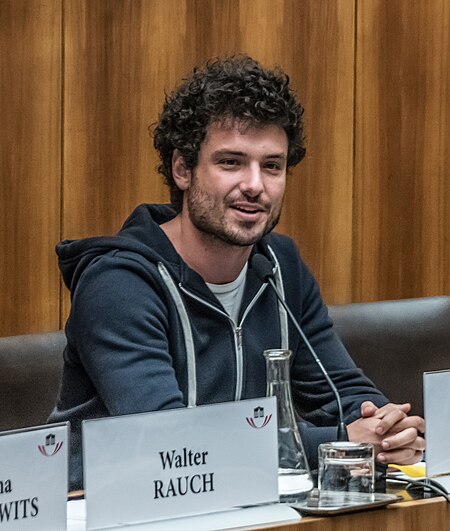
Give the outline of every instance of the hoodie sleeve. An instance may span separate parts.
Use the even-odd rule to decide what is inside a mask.
[[[310,271],[301,259],[294,243],[286,237],[279,237],[275,251],[280,263],[280,267],[287,302],[301,326],[305,334],[337,388],[341,398],[346,423],[350,423],[360,417],[360,406],[365,400],[370,400],[380,407],[389,401],[364,374],[355,364],[335,332],[327,308],[322,299],[318,285]],[[291,348],[294,354],[291,370],[291,382],[295,408],[300,418],[318,427],[337,426],[338,410],[334,395],[317,364],[299,336],[293,325],[289,322],[289,335]]]
[[[360,407],[363,401],[369,400],[380,406],[390,402],[364,374],[355,364],[335,332],[327,309],[322,300],[317,283],[303,262],[301,271],[303,298],[300,313],[301,326],[338,390],[342,403],[345,421],[349,423],[360,417]],[[293,372],[293,384],[296,394],[302,397],[299,406],[299,412],[302,417],[320,426],[336,425],[338,417],[338,409],[334,395],[318,366],[303,344],[299,341]]]
[[[115,415],[174,408],[183,406],[183,398],[177,382],[170,353],[167,308],[163,300],[163,296],[148,267],[144,267],[138,257],[126,256],[119,252],[112,252],[95,260],[83,273],[73,294],[71,314],[66,328],[68,347],[66,364],[76,366],[79,371],[84,371],[92,385],[79,389],[73,381],[71,388],[78,401],[89,401],[97,393],[110,415]],[[83,385],[85,378],[80,378],[79,384]]]

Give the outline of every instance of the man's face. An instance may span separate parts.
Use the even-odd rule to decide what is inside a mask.
[[[257,127],[243,127],[240,123],[230,124],[215,123],[209,126],[206,137],[200,149],[196,168],[192,172],[192,177],[189,188],[185,192],[189,217],[193,225],[201,232],[231,245],[250,246],[275,227],[279,219],[285,187],[288,143],[286,134],[281,127],[273,125]]]

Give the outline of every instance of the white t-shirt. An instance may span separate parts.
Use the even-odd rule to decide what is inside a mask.
[[[207,285],[218,299],[226,311],[234,321],[236,324],[237,322],[245,286],[245,280],[248,267],[248,263],[246,263],[243,269],[235,280],[229,283],[223,284],[215,284],[207,283]]]

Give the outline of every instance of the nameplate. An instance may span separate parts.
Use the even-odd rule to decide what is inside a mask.
[[[435,479],[450,493],[450,391],[450,370],[444,370],[440,371],[425,372],[423,376],[424,390],[424,407],[426,426],[426,475]]]
[[[278,454],[276,404],[274,397],[235,402],[85,421],[82,428],[84,479],[87,529],[91,529],[174,518],[278,501]]]
[[[68,424],[64,423],[0,433],[0,529],[22,531],[32,530],[47,531],[60,531],[66,529],[68,476]]]

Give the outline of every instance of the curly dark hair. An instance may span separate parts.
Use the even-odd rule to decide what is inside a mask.
[[[161,162],[158,168],[170,190],[171,202],[176,211],[180,212],[182,208],[183,191],[177,187],[172,174],[172,156],[176,148],[184,158],[187,168],[193,170],[197,164],[199,151],[210,124],[228,119],[237,120],[247,125],[279,125],[286,133],[288,141],[288,152],[287,167],[291,168],[301,161],[305,155],[302,118],[304,108],[297,102],[289,84],[289,78],[282,70],[266,70],[256,61],[245,55],[241,55],[220,59],[209,60],[203,68],[195,68],[179,87],[166,97],[162,112],[154,131],[154,145],[159,154]]]

